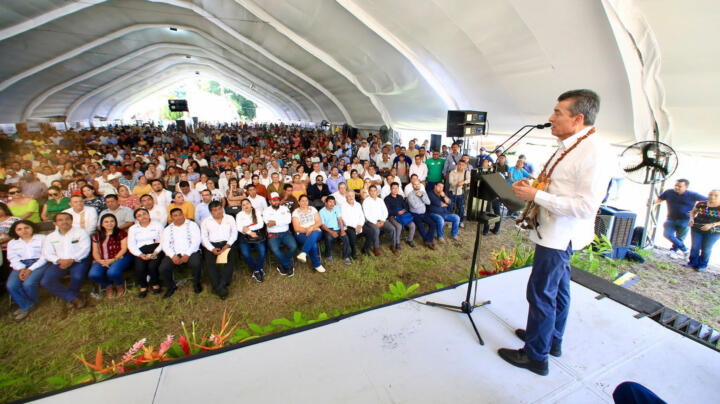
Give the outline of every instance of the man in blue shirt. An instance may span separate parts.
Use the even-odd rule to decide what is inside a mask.
[[[667,205],[668,212],[666,220],[664,224],[664,237],[672,243],[671,254],[672,258],[684,258],[688,250],[684,244],[684,240],[689,231],[689,213],[698,201],[705,201],[707,198],[701,194],[688,190],[689,182],[686,178],[677,180],[673,189],[666,190],[660,195],[658,201],[654,204],[657,205],[665,201]],[[683,256],[678,256],[679,251]]]
[[[430,204],[427,209],[430,217],[435,221],[436,225],[438,243],[445,243],[443,225],[444,227],[445,222],[450,222],[452,226],[451,238],[457,242],[457,237],[460,219],[458,215],[452,213],[452,201],[444,192],[444,183],[437,183],[433,190],[429,190],[428,193]]]
[[[319,210],[319,214],[322,223],[321,228],[323,232],[323,237],[325,241],[325,251],[328,263],[333,263],[332,250],[332,244],[334,240],[339,239],[343,241],[343,258],[346,265],[351,265],[350,256],[351,250],[342,218],[341,210],[336,205],[335,198],[330,194],[325,200],[325,207]]]
[[[484,160],[488,160],[491,166],[494,162],[492,156],[486,152],[486,148],[481,146],[480,150],[480,154],[476,156],[477,160],[477,168],[481,168]]]

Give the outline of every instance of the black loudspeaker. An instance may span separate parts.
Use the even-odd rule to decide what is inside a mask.
[[[430,150],[427,151],[435,151],[433,150],[441,151],[442,142],[442,138],[441,135],[437,134],[431,134]]]
[[[185,120],[176,120],[176,128],[178,131],[185,132],[186,130],[186,124]]]
[[[354,127],[350,127],[348,131],[348,135],[353,141],[356,140],[356,139],[358,135],[358,129]]]
[[[481,111],[459,110],[448,110],[446,136],[453,138],[461,138],[465,136],[486,135],[486,123],[487,113]]]
[[[168,102],[169,108],[171,112],[178,112],[189,111],[188,108],[187,101],[184,99],[169,99]]]

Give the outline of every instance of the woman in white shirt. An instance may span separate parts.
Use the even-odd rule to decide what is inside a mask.
[[[310,255],[312,264],[315,270],[322,273],[326,270],[321,264],[319,256],[318,242],[322,236],[321,228],[322,222],[318,212],[315,208],[309,205],[309,200],[307,195],[301,195],[298,201],[299,207],[292,212],[292,219],[293,227],[296,233],[297,241],[303,245],[300,253],[296,258],[303,262],[307,262],[307,256]]]
[[[139,298],[146,298],[148,290],[148,275],[149,277],[153,294],[159,294],[161,291],[159,284],[159,274],[158,270],[161,260],[160,255],[162,255],[160,241],[163,228],[158,222],[152,221],[148,210],[144,208],[140,208],[135,211],[134,215],[136,223],[128,229],[128,240],[127,244],[129,252],[134,256],[134,263],[137,279],[140,286]]]
[[[7,244],[7,257],[12,271],[7,281],[7,290],[14,301],[18,304],[19,308],[13,313],[15,321],[21,321],[27,317],[38,300],[38,291],[40,282],[48,265],[47,261],[42,256],[42,245],[45,235],[35,234],[34,224],[28,220],[21,220],[14,223],[7,234],[13,239]]]
[[[265,259],[266,251],[265,241],[267,237],[267,232],[264,228],[264,223],[262,215],[254,209],[250,200],[246,198],[241,201],[241,211],[237,213],[236,218],[237,230],[240,232],[239,241],[240,250],[246,262],[253,272],[252,278],[258,282],[263,282],[265,273],[263,268]],[[255,261],[251,254],[253,248],[258,251],[258,257]]]

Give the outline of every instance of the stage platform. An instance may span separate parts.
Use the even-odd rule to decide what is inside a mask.
[[[426,306],[409,301],[370,311],[327,325],[211,356],[122,377],[44,398],[38,402],[59,403],[234,403],[245,402],[290,403],[610,403],[613,389],[623,381],[636,381],[648,387],[669,403],[714,402],[719,396],[720,355],[715,351],[663,327],[649,318],[636,319],[634,311],[606,298],[598,300],[595,292],[573,282],[571,310],[561,358],[550,358],[550,376],[542,377],[506,364],[495,352],[502,347],[520,348],[523,343],[514,336],[513,329],[525,326],[527,311],[525,288],[530,269],[522,269],[479,280],[478,300],[492,300],[492,304],[475,310],[473,316],[485,341],[484,347],[479,344],[466,315]],[[462,286],[417,298],[455,304],[463,300],[466,289]]]

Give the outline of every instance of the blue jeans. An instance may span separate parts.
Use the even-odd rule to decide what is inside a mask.
[[[661,404],[665,404],[665,402],[649,389],[635,382],[624,382],[617,386],[612,395],[613,399],[615,403]]]
[[[292,268],[292,258],[297,248],[297,244],[295,239],[289,231],[279,233],[269,233],[268,238],[268,245],[273,254],[276,256],[280,263],[281,269],[288,270]],[[287,253],[283,253],[282,248],[283,244],[287,249]]]
[[[431,213],[429,216],[435,221],[437,229],[437,235],[438,239],[443,238],[444,236],[444,231],[443,227],[445,222],[452,222],[452,231],[451,233],[452,237],[457,237],[460,220],[459,216],[455,214],[447,213],[442,215],[435,213]]]
[[[322,232],[318,230],[314,230],[309,237],[304,234],[306,233],[298,233],[297,238],[298,242],[302,244],[301,252],[308,254],[310,256],[312,264],[314,268],[321,266],[319,255],[318,242],[322,236]]]
[[[691,234],[692,243],[690,252],[689,265],[696,268],[701,271],[707,268],[713,246],[720,237],[720,233],[704,233],[693,228]]]
[[[683,219],[679,220],[675,220],[667,219],[664,224],[664,237],[672,243],[672,250],[682,250],[683,252],[687,251],[687,247],[684,244],[684,240],[689,231],[689,227],[688,220]]]
[[[8,278],[6,286],[9,293],[12,298],[18,305],[22,311],[28,311],[38,300],[38,292],[40,283],[46,269],[50,264],[48,263],[32,271],[28,277],[23,282],[19,278],[19,270],[13,270]]]
[[[47,267],[45,273],[41,282],[41,286],[49,291],[56,296],[68,302],[72,301],[77,295],[87,273],[90,263],[90,257],[86,257],[82,261],[76,262],[67,269],[61,269],[56,265],[51,265]],[[68,286],[64,286],[60,283],[60,279],[69,273],[70,275],[70,282]]]
[[[465,221],[465,198],[463,194],[455,195],[451,193],[449,195],[453,206],[460,219],[461,223]]]
[[[263,269],[266,254],[266,250],[265,243],[255,243],[251,244],[241,240],[239,242],[240,250],[246,262],[252,271],[259,271]],[[257,260],[254,260],[251,254],[252,249],[256,249],[258,252],[258,256]]]
[[[525,351],[531,359],[539,361],[546,361],[552,344],[561,344],[569,311],[570,297],[570,258],[572,254],[572,248],[570,244],[565,251],[536,245],[535,257],[526,293],[529,306],[529,310],[526,329]]]
[[[130,267],[133,261],[132,255],[126,252],[121,259],[115,262],[108,267],[103,266],[97,262],[93,262],[88,273],[88,278],[94,282],[99,283],[101,287],[105,287],[113,285],[118,286],[124,285],[123,275],[123,271]]]
[[[332,245],[334,240],[343,240],[343,258],[350,258],[351,249],[347,234],[347,233],[343,236],[338,229],[337,231],[338,237],[334,239],[329,232],[323,231],[323,236],[325,243],[325,253],[327,257],[331,257],[332,253]]]
[[[434,220],[427,214],[420,214],[412,213],[414,222],[424,242],[432,242],[436,231],[436,224]],[[429,226],[426,231],[425,225]]]

